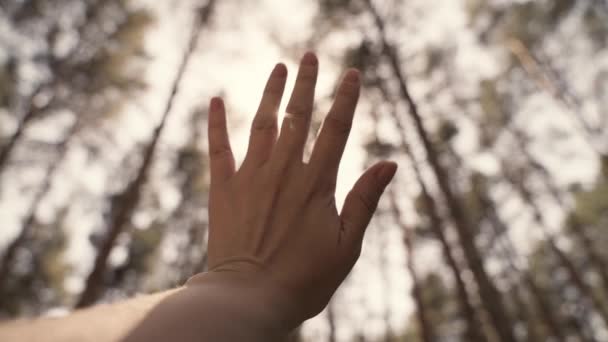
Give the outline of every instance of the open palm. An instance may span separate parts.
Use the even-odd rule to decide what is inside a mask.
[[[332,295],[359,258],[364,232],[375,210],[379,198],[396,171],[396,164],[389,162],[381,162],[373,166],[362,175],[348,195],[341,213],[337,211],[334,194],[339,165],[349,134],[360,90],[359,72],[353,69],[346,73],[338,89],[334,103],[325,120],[308,163],[303,163],[303,153],[310,125],[319,63],[314,54],[308,52],[302,59],[295,86],[279,133],[277,122],[277,113],[284,91],[288,71],[283,64],[278,64],[270,76],[252,126],[248,152],[240,170],[236,170],[227,132],[225,108],[221,99],[215,98],[211,101],[209,119],[209,142],[211,165],[209,256],[210,272],[239,272],[254,278],[263,278],[272,283],[277,292],[288,298],[287,313],[299,321],[316,315],[325,307]]]

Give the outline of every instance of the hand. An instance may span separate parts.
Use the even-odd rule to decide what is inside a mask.
[[[309,163],[303,163],[303,152],[310,125],[319,62],[314,54],[308,53],[302,59],[294,89],[286,110],[286,114],[278,138],[277,113],[285,87],[287,68],[279,63],[270,76],[252,126],[248,150],[242,166],[237,172],[227,133],[225,108],[220,98],[211,99],[209,115],[209,139],[211,178],[210,188],[208,261],[211,274],[238,274],[242,281],[264,282],[266,294],[282,298],[281,315],[291,317],[295,325],[321,312],[338,287],[345,278],[359,257],[365,230],[375,210],[381,194],[396,172],[396,163],[381,162],[368,169],[358,180],[348,195],[340,214],[336,207],[334,195],[339,165],[350,130],[360,91],[359,71],[351,69],[346,73],[337,91],[335,102],[326,118],[313,150]]]

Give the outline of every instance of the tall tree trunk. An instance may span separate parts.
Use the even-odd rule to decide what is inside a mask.
[[[530,290],[541,315],[544,323],[548,328],[555,339],[560,342],[567,341],[567,336],[563,329],[559,318],[557,317],[558,313],[554,311],[549,300],[547,298],[546,293],[536,282],[528,270],[522,272],[523,280]]]
[[[540,312],[541,319],[553,336],[558,341],[566,341],[566,336],[561,327],[561,320],[556,312],[552,310],[551,306],[544,293],[531,274],[526,270],[522,270],[517,266],[515,245],[508,235],[508,227],[500,217],[495,203],[483,189],[476,188],[475,195],[481,205],[483,216],[489,220],[491,226],[494,230],[494,236],[491,240],[496,240],[501,239],[504,243],[504,256],[513,274],[520,275],[523,279],[525,284],[530,288],[531,294]],[[523,319],[530,322],[534,314],[527,307],[519,289],[514,289],[514,294]],[[461,158],[457,155],[453,149],[447,148],[459,168],[463,166]],[[528,341],[538,341],[542,339],[536,331],[528,331]],[[527,149],[521,152],[527,154]]]
[[[86,281],[85,288],[75,307],[80,308],[93,304],[100,296],[103,290],[103,282],[107,267],[107,260],[117,237],[124,230],[136,207],[153,161],[153,157],[161,135],[172,111],[175,99],[178,93],[180,85],[191,57],[195,51],[202,29],[211,16],[215,0],[210,0],[197,14],[189,42],[176,76],[164,111],[160,122],[154,131],[150,142],[144,152],[144,158],[136,176],[119,196],[113,206],[108,230],[108,234],[99,249],[93,268]]]
[[[528,270],[522,270],[517,265],[515,259],[516,254],[513,241],[507,236],[508,229],[506,225],[500,217],[494,202],[484,193],[476,193],[482,205],[483,211],[497,231],[501,232],[506,244],[507,254],[506,258],[510,268],[514,274],[519,274],[528,288],[538,310],[541,319],[552,335],[558,342],[566,342],[566,336],[562,329],[560,318],[556,317],[558,314],[551,307],[544,292],[536,282]],[[529,312],[523,312],[526,308],[525,301],[520,298],[516,298],[520,302],[519,306],[521,307],[522,311],[528,321],[535,315]],[[531,341],[539,341],[541,340],[535,331],[529,331],[528,338]],[[522,294],[516,293],[517,297]]]
[[[186,246],[186,252],[181,254],[176,266],[180,271],[179,281],[178,284],[182,284],[190,277],[194,274],[200,273],[205,271],[207,267],[207,249],[204,244],[209,222],[205,220],[201,220],[198,214],[202,208],[208,208],[208,203],[206,189],[201,190],[199,185],[197,184],[205,171],[206,163],[205,153],[200,147],[200,140],[202,135],[201,128],[206,126],[205,119],[206,114],[197,111],[192,117],[191,124],[193,131],[185,151],[178,152],[186,154],[189,161],[185,162],[181,161],[177,163],[181,166],[175,171],[183,173],[184,177],[181,187],[182,199],[178,207],[172,215],[173,219],[184,222],[174,226],[185,226],[184,233],[188,234],[188,242]],[[189,252],[193,249],[201,249],[205,248],[199,260],[194,260]]]
[[[510,39],[507,45],[511,52],[518,60],[526,72],[539,88],[548,93],[559,103],[574,115],[574,120],[578,123],[581,134],[591,148],[597,153],[599,153],[595,143],[594,139],[601,130],[593,127],[588,123],[583,115],[582,110],[576,103],[576,101],[572,101],[545,71],[537,59],[524,44],[524,43],[517,39]]]
[[[462,276],[461,271],[451,246],[444,231],[446,224],[440,216],[435,200],[430,194],[422,178],[421,172],[414,161],[412,164],[419,185],[421,189],[421,195],[430,220],[430,227],[439,240],[442,250],[443,257],[451,271],[454,278],[457,292],[457,299],[459,303],[460,309],[465,318],[467,327],[465,332],[468,341],[487,341],[487,338],[483,332],[481,322],[471,301],[470,296]],[[408,145],[402,149],[406,150],[411,160],[414,160]],[[405,132],[401,128],[399,132]]]
[[[68,131],[62,142],[57,145],[57,155],[56,159],[47,170],[46,175],[42,183],[36,192],[23,221],[22,228],[17,237],[8,245],[0,262],[0,291],[4,290],[6,283],[11,278],[11,268],[14,263],[16,255],[19,249],[31,234],[35,224],[36,214],[42,202],[50,190],[57,171],[65,157],[69,148],[71,141],[80,127],[78,117],[76,121]]]
[[[513,139],[519,151],[526,159],[529,165],[540,174],[540,179],[543,185],[558,206],[566,213],[569,209],[562,197],[558,188],[550,180],[551,176],[544,166],[536,161],[534,157],[530,154],[525,142],[527,140],[523,132],[509,125],[505,128],[513,137]],[[566,223],[572,228],[572,232],[575,236],[582,244],[584,248],[583,252],[599,275],[602,281],[603,288],[608,292],[608,264],[599,253],[596,246],[586,232],[585,229],[578,220],[575,213],[570,217],[572,218]]]
[[[388,247],[391,241],[388,230],[383,230],[378,233],[382,235],[379,236],[380,242],[378,246],[378,250],[379,256],[378,265],[381,275],[380,275],[383,285],[382,293],[383,311],[383,315],[382,319],[384,322],[385,327],[382,340],[386,342],[391,342],[394,340],[394,336],[391,321],[392,310],[391,305],[393,302],[393,298],[391,298],[391,287],[390,289],[391,282],[390,275],[391,271],[388,256]]]
[[[48,81],[38,85],[29,99],[26,105],[27,109],[19,121],[16,129],[0,151],[0,177],[8,166],[10,158],[15,148],[21,140],[26,129],[46,108],[42,108],[36,107],[33,103],[34,98],[48,89],[52,89],[57,86],[59,82],[67,80],[71,77],[66,70],[69,68],[69,63],[79,49],[75,47],[68,56],[63,57],[59,60],[52,56],[49,56],[49,66],[52,72],[52,78]],[[85,32],[90,21],[98,15],[103,7],[109,0],[98,0],[87,6],[84,18],[81,25],[76,28],[81,40]],[[46,107],[51,106],[48,103]]]
[[[421,194],[430,222],[430,227],[440,243],[442,250],[443,258],[452,272],[458,294],[457,299],[459,303],[460,309],[465,318],[466,324],[466,333],[467,340],[480,342],[487,341],[487,338],[483,332],[481,322],[474,307],[462,276],[461,271],[451,246],[445,233],[447,226],[440,214],[436,204],[435,200],[429,192],[422,176],[421,171],[417,164],[408,141],[405,128],[403,125],[394,108],[392,112],[395,124],[399,133],[400,141],[400,147],[406,154],[411,161],[416,180],[420,188]],[[384,100],[389,104],[391,101],[388,90],[380,79],[377,83]]]
[[[407,256],[407,266],[412,282],[412,293],[417,309],[416,311],[420,327],[423,342],[433,342],[437,341],[432,324],[428,316],[420,284],[415,267],[414,257],[415,257],[413,240],[408,227],[402,222],[402,215],[397,203],[395,194],[391,190],[390,195],[390,202],[392,215],[397,225],[401,228],[403,235],[403,239]]]
[[[383,20],[379,15],[371,0],[365,0],[366,5],[373,16],[376,27],[379,32],[384,55],[387,59],[398,82],[401,95],[409,106],[409,113],[415,125],[418,135],[426,152],[427,157],[447,204],[451,216],[454,222],[461,246],[468,264],[478,285],[481,298],[501,341],[506,342],[516,342],[513,329],[514,325],[503,301],[501,294],[487,273],[480,253],[475,244],[475,240],[469,225],[464,209],[452,191],[448,174],[439,162],[439,158],[419,115],[417,106],[411,96],[401,69],[400,60],[397,52],[389,43],[386,37]]]
[[[521,322],[527,326],[526,333],[526,341],[533,342],[542,341],[543,337],[540,333],[535,325],[536,321],[534,319],[534,313],[528,305],[523,295],[522,287],[518,284],[514,284],[510,289],[510,293],[512,294],[512,298],[519,314],[519,318]]]
[[[25,0],[18,4],[14,4],[11,6],[3,1],[0,2],[0,6],[7,14],[11,21],[18,23],[22,21],[39,15],[40,6],[41,0]]]
[[[2,174],[7,167],[9,159],[13,151],[17,144],[21,139],[26,128],[29,124],[37,115],[40,111],[31,103],[27,105],[29,108],[22,118],[20,120],[15,131],[8,139],[0,152],[0,174]]]
[[[548,226],[541,210],[534,201],[533,196],[522,182],[519,182],[507,176],[507,178],[519,193],[525,204],[532,209],[534,222],[541,228],[545,236],[545,240],[551,251],[555,254],[562,265],[566,270],[574,285],[580,293],[582,295],[590,300],[596,311],[604,321],[608,327],[608,310],[602,301],[589,285],[585,281],[570,258],[558,247],[553,236],[549,231]]]
[[[511,277],[526,277],[516,264],[516,252],[508,235],[508,229],[499,217],[493,202],[485,194],[477,192],[475,195],[480,202],[481,206],[482,217],[485,217],[489,222],[495,236],[492,240],[502,244],[501,258],[507,261],[507,271]],[[517,279],[510,290],[521,322],[526,323],[527,329],[527,341],[533,342],[543,340],[535,324],[535,313],[526,301],[523,295],[521,287]]]
[[[604,293],[608,293],[608,264],[600,254],[598,253],[596,245],[586,232],[583,226],[574,214],[569,222],[569,223],[573,233],[582,244],[583,248],[587,255],[588,259],[594,267],[594,269],[599,275],[602,281],[603,289]]]

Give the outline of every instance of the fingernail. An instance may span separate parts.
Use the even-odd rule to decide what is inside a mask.
[[[282,63],[278,63],[274,68],[272,74],[277,77],[286,77],[287,75],[287,70],[286,66]]]
[[[210,102],[210,109],[211,111],[215,111],[220,110],[223,104],[223,100],[219,97],[213,97]]]
[[[380,169],[378,176],[380,181],[383,186],[386,187],[391,181],[396,173],[398,166],[397,164],[393,162],[389,162]]]
[[[318,65],[318,60],[316,55],[312,52],[307,52],[303,57],[301,61],[301,64],[304,65],[314,66]]]
[[[354,83],[359,83],[360,77],[360,72],[356,69],[351,69],[345,74],[344,79],[345,82]]]

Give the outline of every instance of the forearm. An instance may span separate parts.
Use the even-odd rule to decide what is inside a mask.
[[[14,341],[31,342],[36,341],[59,342],[88,342],[92,341],[109,342],[119,341],[129,334],[137,325],[142,323],[147,315],[166,298],[173,295],[179,295],[184,288],[177,289],[151,295],[145,295],[115,304],[101,304],[87,309],[79,310],[65,317],[53,318],[24,319],[7,323],[0,325],[0,341]]]
[[[243,280],[239,274],[215,274],[205,273],[190,279],[183,291],[167,298],[150,313],[143,322],[136,327],[123,342],[164,341],[172,340],[188,342],[213,341],[221,342],[246,341],[259,342],[284,341],[293,326],[286,319],[283,311],[277,303],[275,293],[269,293],[268,287]]]
[[[187,286],[161,293],[143,296],[115,304],[104,304],[76,312],[66,317],[16,321],[0,326],[0,341],[18,341],[29,342],[34,341],[61,342],[119,342],[202,341],[225,342],[240,341],[281,341],[290,331],[281,320],[274,307],[261,300],[266,295],[257,293],[258,290],[250,286],[204,276]]]

